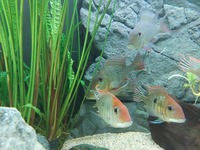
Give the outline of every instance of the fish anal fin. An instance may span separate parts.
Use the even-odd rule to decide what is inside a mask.
[[[156,116],[155,112],[150,109],[146,104],[144,107],[147,112],[150,116]]]
[[[134,68],[134,70],[144,70],[145,68],[144,64],[143,59],[140,53],[138,52],[134,59],[132,64]]]

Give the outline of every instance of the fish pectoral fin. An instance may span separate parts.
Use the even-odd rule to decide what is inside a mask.
[[[153,121],[149,121],[150,123],[155,124],[160,124],[164,122],[164,121],[160,119],[157,119]]]
[[[155,112],[146,105],[144,107],[147,112],[150,116],[157,116]]]
[[[115,95],[119,93],[128,85],[129,81],[127,79],[124,83],[123,81],[120,86],[111,88],[110,91]]]

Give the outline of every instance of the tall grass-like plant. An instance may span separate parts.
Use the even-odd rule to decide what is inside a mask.
[[[67,131],[70,126],[70,121],[73,113],[78,91],[86,66],[90,53],[93,40],[98,29],[112,0],[108,0],[103,12],[97,14],[93,30],[91,34],[91,38],[89,38],[90,17],[91,16],[92,0],[89,0],[89,7],[87,29],[85,34],[83,47],[80,46],[80,21],[78,21],[78,12],[77,8],[78,0],[74,0],[73,10],[71,19],[69,16],[69,9],[70,5],[68,0],[29,0],[30,24],[30,28],[31,32],[30,37],[23,37],[24,27],[23,29],[24,0],[2,0],[0,3],[0,42],[2,47],[1,56],[1,62],[0,83],[0,90],[5,92],[4,98],[0,102],[1,105],[16,107],[21,113],[26,122],[33,126],[51,140],[59,136],[63,130]],[[31,63],[29,67],[24,64],[23,53],[23,38],[31,38]],[[77,70],[74,72],[72,65],[73,65],[72,52],[77,50],[77,55],[79,56]],[[78,40],[77,38],[78,49],[74,49],[73,45],[75,33],[77,33]],[[63,30],[65,26],[67,30]]]

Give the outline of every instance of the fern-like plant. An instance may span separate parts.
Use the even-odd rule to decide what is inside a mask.
[[[23,37],[23,32],[27,32],[23,29],[24,0],[2,0],[0,3],[0,42],[2,47],[1,56],[1,61],[0,84],[0,90],[5,93],[1,98],[0,104],[5,106],[16,107],[21,113],[26,122],[33,126],[41,133],[51,140],[59,136],[64,131],[68,132],[72,115],[74,111],[73,109],[75,104],[78,91],[86,66],[90,53],[93,40],[100,24],[112,0],[108,0],[103,12],[97,14],[96,21],[90,38],[89,39],[90,16],[91,16],[92,0],[89,0],[89,6],[88,21],[82,49],[80,45],[80,22],[78,19],[78,0],[73,1],[74,6],[71,19],[69,16],[69,9],[70,5],[68,0],[63,1],[59,0],[28,0],[30,16],[30,37]],[[31,62],[30,66],[25,65],[23,57],[23,50],[24,52],[23,41],[24,38],[31,38]],[[79,56],[77,69],[75,72],[72,67],[73,63],[72,54],[74,50],[73,41],[76,32],[78,34],[77,38],[78,49],[76,50]],[[67,30],[63,30],[65,26]]]

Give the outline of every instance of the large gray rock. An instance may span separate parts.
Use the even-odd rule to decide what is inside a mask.
[[[32,127],[25,123],[25,122],[21,116],[20,112],[16,111],[18,110],[14,108],[0,107],[0,150],[45,150],[43,146],[39,143],[38,144],[36,133],[34,129]]]

